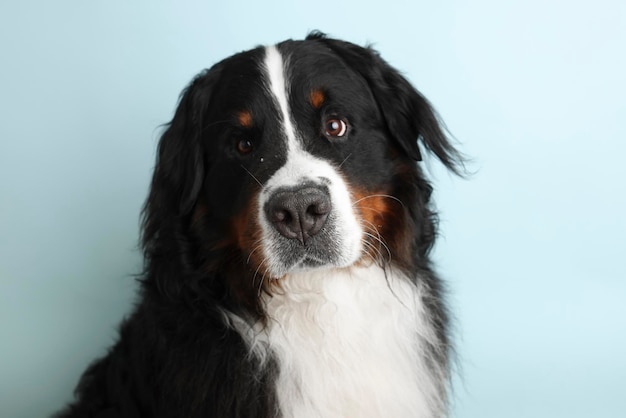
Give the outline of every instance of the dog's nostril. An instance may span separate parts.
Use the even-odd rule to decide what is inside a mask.
[[[277,231],[286,238],[299,240],[302,244],[306,244],[307,240],[319,233],[325,224],[332,207],[330,197],[325,187],[309,186],[295,189],[278,190],[269,200],[265,208],[267,216]]]
[[[273,219],[271,219],[275,222],[291,222],[292,218],[293,218],[289,212],[290,211],[284,210],[278,210],[273,213]]]
[[[327,215],[330,211],[331,208],[330,203],[330,199],[326,200],[321,200],[317,202],[312,203],[307,209],[306,213],[310,216],[318,216]]]

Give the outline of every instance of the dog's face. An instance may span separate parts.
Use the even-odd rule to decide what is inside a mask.
[[[294,43],[260,50],[240,57],[248,61],[223,70],[237,98],[221,109],[209,120],[230,121],[216,124],[207,139],[208,153],[216,157],[207,176],[206,195],[220,202],[213,210],[220,210],[224,221],[232,223],[232,237],[253,264],[270,277],[280,277],[289,272],[317,268],[346,267],[356,262],[365,254],[364,249],[380,251],[379,228],[383,227],[379,218],[402,212],[402,204],[387,196],[394,171],[383,120],[375,100],[364,79],[321,44],[308,45]],[[233,194],[241,196],[237,203],[231,202]]]
[[[359,263],[391,261],[403,266],[412,265],[419,248],[433,231],[431,213],[427,208],[430,189],[415,161],[420,159],[417,138],[453,170],[457,153],[446,140],[428,103],[408,82],[369,49],[313,35],[303,41],[287,41],[272,47],[259,48],[230,57],[197,77],[184,92],[174,119],[164,134],[159,147],[159,159],[146,209],[146,242],[164,240],[166,216],[175,219],[194,250],[195,268],[209,263],[211,251],[230,251],[234,263],[244,263],[255,278],[278,279],[293,272],[346,267]]]

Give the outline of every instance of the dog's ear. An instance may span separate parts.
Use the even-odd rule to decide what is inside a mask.
[[[143,228],[142,239],[144,247],[148,252],[155,251],[155,240],[166,235],[178,234],[177,227],[192,212],[201,191],[206,170],[203,152],[202,139],[207,127],[206,117],[213,90],[219,77],[219,70],[215,67],[198,74],[182,93],[174,116],[161,136],[157,150],[157,157],[149,193],[142,212],[142,224]]]
[[[447,137],[436,113],[430,104],[399,72],[388,64],[371,47],[364,48],[347,42],[326,38],[323,34],[313,33],[306,39],[325,43],[336,54],[350,67],[362,75],[367,82],[377,102],[385,121],[388,132],[406,154],[415,160],[422,160],[418,142],[422,143],[424,147],[435,155],[447,168],[460,175],[462,171],[463,157],[452,145]]]
[[[152,181],[149,199],[156,199],[163,210],[166,206],[179,216],[187,214],[191,211],[197,199],[202,186],[205,172],[203,150],[201,145],[206,126],[206,115],[213,89],[219,74],[219,70],[211,69],[197,75],[181,94],[178,106],[172,120],[167,126],[160,139],[157,151],[157,160]]]

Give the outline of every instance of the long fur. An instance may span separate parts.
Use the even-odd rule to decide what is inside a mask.
[[[372,50],[313,33],[303,41],[287,41],[271,47],[261,47],[235,55],[200,73],[182,93],[175,115],[160,139],[156,166],[143,213],[142,240],[146,266],[135,311],[121,325],[119,339],[109,352],[86,370],[76,390],[76,399],[56,417],[441,417],[446,415],[450,346],[448,320],[441,281],[434,272],[428,256],[436,238],[437,216],[430,203],[432,188],[416,160],[423,159],[419,144],[455,173],[461,172],[462,158],[447,139],[436,114],[424,97]],[[280,234],[266,213],[274,193],[297,188],[303,184],[328,196],[334,206],[321,232],[301,244]],[[324,120],[343,117],[350,126],[342,139],[324,134]]]

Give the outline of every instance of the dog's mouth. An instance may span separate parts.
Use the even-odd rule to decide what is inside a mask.
[[[316,270],[338,267],[341,263],[336,252],[330,251],[320,254],[320,251],[316,251],[312,254],[307,252],[305,252],[301,259],[290,268],[288,272],[298,272]]]
[[[356,259],[346,248],[344,241],[336,232],[336,219],[332,216],[316,235],[307,239],[306,243],[294,238],[288,238],[275,231],[271,235],[266,250],[267,271],[274,277],[281,277],[290,273],[301,272],[340,267],[346,267],[353,263]]]
[[[307,256],[301,260],[298,264],[296,268],[300,268],[305,269],[322,267],[328,264],[328,260],[324,260],[313,257]]]

